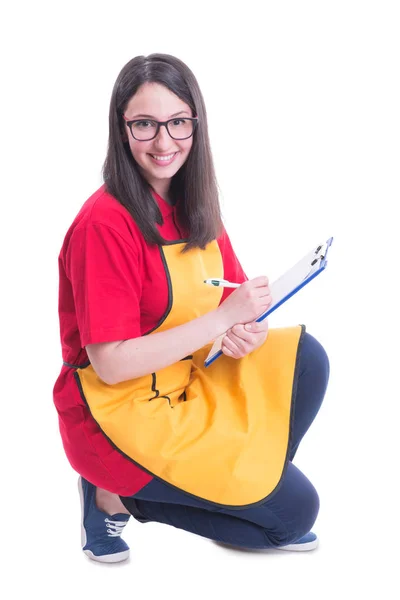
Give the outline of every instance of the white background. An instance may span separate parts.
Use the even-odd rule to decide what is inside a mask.
[[[12,586],[6,597],[109,598],[287,598],[304,599],[369,597],[398,598],[399,498],[395,488],[399,472],[397,456],[399,404],[398,243],[399,160],[400,156],[399,3],[382,0],[242,2],[111,2],[14,2],[2,11],[2,130],[1,237],[3,375],[1,388],[3,467],[2,550],[8,563],[5,572]],[[328,269],[270,318],[270,327],[304,323],[326,348],[331,362],[331,379],[322,410],[299,450],[296,461],[320,492],[321,510],[314,528],[320,539],[320,548],[312,554],[242,552],[224,549],[200,537],[162,525],[130,523],[125,538],[131,546],[131,561],[119,566],[102,566],[87,560],[80,550],[80,513],[75,475],[64,456],[51,391],[61,366],[57,306],[58,284],[57,257],[66,231],[83,202],[100,184],[108,132],[108,108],[112,87],[121,68],[133,57],[154,52],[172,53],[187,63],[198,79],[207,106],[210,134],[225,222],[236,251],[249,277],[265,274],[272,280],[318,243],[334,235]]]

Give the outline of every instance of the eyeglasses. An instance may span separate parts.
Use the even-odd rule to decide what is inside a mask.
[[[154,139],[158,134],[161,126],[165,126],[170,137],[176,140],[182,140],[190,138],[193,134],[198,121],[198,117],[192,118],[174,118],[164,122],[145,119],[127,120],[125,116],[123,115],[124,120],[129,128],[134,139],[140,141],[148,141]]]

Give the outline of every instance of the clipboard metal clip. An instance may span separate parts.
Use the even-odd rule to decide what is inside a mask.
[[[304,277],[303,281],[306,279],[315,271],[317,263],[324,264],[322,261],[324,261],[327,254],[329,248],[333,240],[333,237],[330,237],[325,243],[318,246],[314,252],[314,255],[319,255],[312,259],[310,265],[310,269],[308,274]]]
[[[316,258],[311,262],[311,266],[314,266],[319,260],[323,260],[325,257],[325,255],[321,254],[320,256]]]
[[[315,255],[319,255],[311,261],[311,267],[313,267],[319,260],[323,260],[325,256],[324,254],[320,254],[320,252],[322,249],[324,253],[325,249],[324,246],[326,246],[326,244],[321,244],[323,245],[319,245],[314,252]]]
[[[318,257],[313,259],[311,262],[311,267],[312,267],[319,261],[321,261],[325,259],[328,249],[334,239],[331,236],[325,243],[318,246],[314,252],[315,255],[319,255]],[[322,249],[322,254],[321,252]]]

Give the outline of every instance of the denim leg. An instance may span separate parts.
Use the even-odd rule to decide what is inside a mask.
[[[290,543],[297,540],[310,530],[314,523],[319,509],[319,500],[316,490],[304,475],[290,462],[278,489],[269,500],[260,505],[249,508],[239,509],[222,508],[213,506],[200,499],[189,496],[156,479],[149,483],[132,498],[122,497],[121,500],[134,517],[167,524],[201,536],[235,546],[250,548],[270,548]]]
[[[300,358],[299,373],[294,410],[294,419],[290,455],[292,461],[302,439],[312,423],[320,408],[325,394],[328,382],[330,370],[329,359],[322,345],[309,333],[305,333],[302,344]]]

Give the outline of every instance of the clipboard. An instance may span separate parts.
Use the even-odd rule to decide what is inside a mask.
[[[255,321],[259,322],[263,320],[267,317],[312,280],[326,268],[327,264],[327,254],[333,240],[333,236],[324,243],[317,246],[278,279],[269,285],[273,301],[269,308],[260,315]],[[222,354],[222,341],[226,334],[226,332],[216,339],[204,363],[206,367],[212,364]]]

